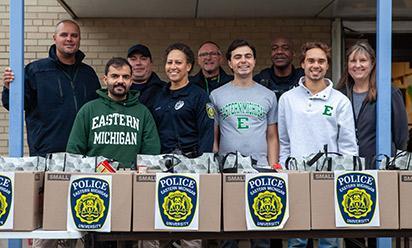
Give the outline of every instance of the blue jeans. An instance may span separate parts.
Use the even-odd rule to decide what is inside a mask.
[[[321,238],[320,240],[319,238],[319,243],[318,248],[338,248],[338,238]],[[288,248],[305,248],[307,244],[307,239],[304,239],[297,238],[293,239],[289,239],[288,242]]]

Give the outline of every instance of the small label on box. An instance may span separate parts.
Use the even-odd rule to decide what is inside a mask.
[[[401,181],[404,182],[412,182],[412,175],[402,175],[401,177]]]
[[[48,179],[50,181],[70,181],[71,174],[65,174],[58,173],[54,174],[48,174],[47,180]]]
[[[156,175],[137,175],[136,178],[136,182],[156,182]]]
[[[245,175],[226,175],[225,178],[226,182],[245,182]]]
[[[334,174],[332,173],[314,173],[313,175],[313,179],[316,180],[333,180],[334,178]]]
[[[39,181],[40,179],[40,175],[41,174],[37,173],[35,175],[35,181]]]

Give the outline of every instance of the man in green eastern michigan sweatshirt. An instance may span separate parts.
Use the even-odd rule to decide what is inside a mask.
[[[107,85],[107,89],[101,89],[97,90],[99,98],[85,104],[80,110],[77,115],[68,141],[67,152],[92,156],[102,156],[113,159],[120,162],[127,167],[134,165],[136,154],[159,154],[160,150],[160,142],[155,123],[151,114],[147,108],[138,101],[138,93],[133,91],[128,91],[132,83],[131,77],[132,73],[132,68],[126,59],[122,58],[111,58],[106,65],[103,81]]]

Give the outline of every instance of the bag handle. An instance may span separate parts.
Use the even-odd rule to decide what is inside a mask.
[[[223,160],[222,158],[220,169],[221,169],[221,173],[237,173],[238,171],[238,153],[237,151],[235,152],[230,152],[224,155]],[[235,155],[235,166],[231,168],[224,168],[224,166],[229,155]]]
[[[175,167],[181,163],[181,160],[176,156],[178,155],[174,153],[172,154],[167,154],[163,156],[163,159],[166,159],[165,164],[166,168],[167,169],[162,172],[169,173],[173,173],[174,171],[174,167]],[[178,161],[175,164],[174,160]]]
[[[296,158],[294,157],[288,157],[285,162],[285,166],[286,170],[292,170],[292,166],[289,166],[293,164],[296,171],[297,169],[298,171],[298,167],[297,163],[298,165]],[[307,168],[305,167],[304,167],[305,169]]]
[[[372,168],[376,168],[375,167],[376,162],[382,162],[382,160],[378,158],[381,156],[384,156],[382,157],[386,158],[386,162],[385,169],[387,170],[391,170],[390,167],[390,157],[388,155],[384,154],[378,154],[374,156],[373,157],[371,161],[372,165],[371,166]]]
[[[359,156],[353,156],[353,170],[356,171],[357,171],[356,167],[357,169],[358,167],[358,171],[362,171],[363,169],[363,167],[361,159]]]

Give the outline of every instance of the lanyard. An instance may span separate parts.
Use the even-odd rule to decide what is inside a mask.
[[[207,94],[209,94],[209,82],[207,78],[205,77],[204,76],[205,86]],[[219,85],[220,81],[220,74],[218,74],[217,78],[217,82]],[[212,79],[215,78],[217,77],[212,77]]]

